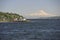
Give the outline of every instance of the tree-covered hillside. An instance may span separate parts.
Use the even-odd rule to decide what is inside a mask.
[[[18,21],[22,21],[22,20],[24,17],[18,14],[14,13],[10,13],[6,12],[8,13],[0,12],[0,22],[9,22]]]

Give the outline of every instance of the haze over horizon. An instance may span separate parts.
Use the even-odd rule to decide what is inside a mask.
[[[3,12],[9,12],[16,13],[22,15],[26,18],[34,18],[45,17],[56,16],[60,16],[60,0],[0,0],[0,11]]]

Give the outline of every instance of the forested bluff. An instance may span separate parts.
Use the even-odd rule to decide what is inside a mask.
[[[4,12],[0,12],[0,22],[12,22],[19,21],[23,21],[24,17],[21,15],[14,13]]]

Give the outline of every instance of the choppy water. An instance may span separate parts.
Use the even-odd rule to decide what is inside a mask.
[[[31,22],[16,22],[4,23],[0,23],[0,40],[60,40],[60,20],[52,20],[44,19],[46,20],[39,19],[41,20],[37,19],[35,20],[31,20]]]

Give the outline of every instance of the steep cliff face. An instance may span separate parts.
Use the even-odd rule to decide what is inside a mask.
[[[18,14],[14,13],[8,13],[0,12],[0,22],[10,22],[17,21],[21,21],[24,17]]]

